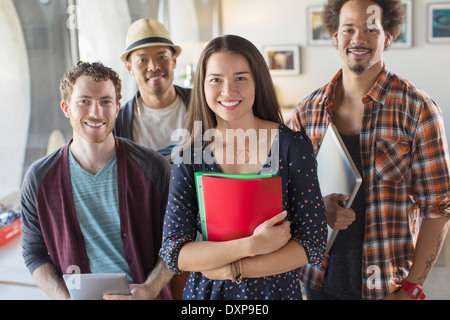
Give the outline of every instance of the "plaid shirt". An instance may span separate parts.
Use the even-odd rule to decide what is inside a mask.
[[[412,84],[390,72],[385,66],[376,82],[367,95],[363,97],[364,111],[360,136],[360,145],[366,206],[366,215],[365,238],[363,245],[362,278],[363,284],[362,299],[379,299],[395,291],[407,276],[412,263],[421,218],[435,218],[450,215],[449,153],[441,110],[428,95],[418,89]],[[313,142],[316,154],[321,143],[328,125],[333,122],[333,99],[336,88],[343,74],[340,70],[329,84],[316,91],[300,103],[291,122],[291,127],[307,134]],[[307,266],[302,269],[302,281],[310,288],[321,290],[328,259],[324,259],[323,264],[319,267]]]

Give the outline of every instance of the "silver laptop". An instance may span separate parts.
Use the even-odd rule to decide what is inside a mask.
[[[336,127],[331,124],[328,127],[325,135],[316,157],[318,166],[318,178],[321,191],[323,197],[333,193],[349,195],[349,199],[345,204],[345,208],[349,208],[355,198],[362,183],[362,178],[344,144]],[[328,227],[328,239],[327,254],[329,252],[338,232]]]
[[[62,275],[72,299],[73,300],[102,300],[104,294],[131,295],[127,279],[125,274],[115,273],[108,273],[96,274],[68,274]]]

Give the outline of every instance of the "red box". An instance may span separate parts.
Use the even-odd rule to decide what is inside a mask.
[[[4,245],[6,243],[21,234],[21,221],[22,220],[18,219],[16,220],[10,224],[0,229],[0,246]]]

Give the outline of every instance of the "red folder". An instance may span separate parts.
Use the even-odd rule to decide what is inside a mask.
[[[246,237],[252,235],[255,228],[269,219],[282,212],[282,204],[281,177],[258,175],[238,175],[218,174],[196,173],[196,183],[202,227],[203,239],[209,241],[226,241]]]

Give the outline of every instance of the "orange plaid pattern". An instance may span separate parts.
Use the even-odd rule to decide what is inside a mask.
[[[396,76],[385,66],[374,86],[363,99],[364,107],[363,121],[360,137],[360,142],[366,205],[366,219],[362,274],[363,284],[363,299],[379,299],[396,290],[408,273],[411,266],[421,218],[433,218],[450,215],[450,180],[449,155],[442,114],[440,109],[429,96],[404,79]],[[333,122],[333,100],[335,89],[342,76],[342,71],[339,71],[330,83],[316,91],[300,103],[291,122],[291,128],[306,133],[313,142],[316,154],[328,125]],[[307,286],[317,290],[321,288],[324,275],[326,271],[327,258],[320,267],[307,266],[302,268],[302,280]]]

